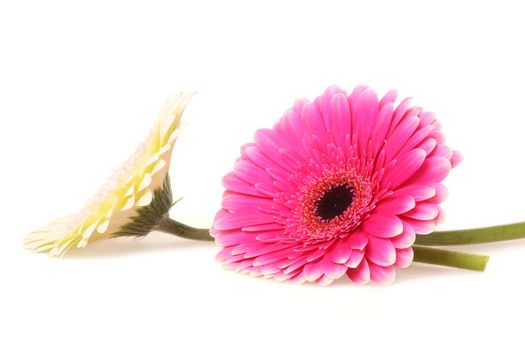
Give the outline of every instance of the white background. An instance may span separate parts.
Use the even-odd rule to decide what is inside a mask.
[[[176,349],[253,349],[280,348],[425,349],[498,347],[502,349],[523,348],[525,242],[519,241],[464,248],[492,255],[486,272],[478,273],[416,264],[398,273],[395,284],[356,286],[345,277],[328,288],[258,279],[225,270],[213,260],[218,248],[212,244],[187,241],[155,232],[142,241],[125,239],[97,242],[60,260],[22,250],[23,235],[55,218],[78,209],[97,189],[114,167],[128,156],[147,133],[165,96],[172,90],[195,89],[199,91],[185,115],[192,122],[180,138],[173,155],[171,173],[176,196],[185,198],[172,210],[172,217],[196,226],[209,226],[221,200],[220,178],[230,169],[242,143],[249,142],[255,129],[272,126],[297,97],[313,98],[333,83],[351,91],[359,82],[369,84],[381,94],[398,87],[401,97],[413,95],[415,103],[436,112],[453,147],[463,152],[466,160],[446,178],[451,195],[444,206],[448,217],[443,229],[481,226],[525,220],[524,149],[525,20],[518,2],[366,2],[272,3],[172,1],[163,3],[143,2],[1,1],[0,8],[0,142],[1,177],[0,218],[0,348],[5,349]]]

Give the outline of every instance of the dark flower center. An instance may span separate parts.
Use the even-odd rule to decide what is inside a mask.
[[[347,184],[342,184],[333,187],[328,190],[324,194],[316,203],[315,212],[317,216],[326,221],[330,220],[344,213],[348,207],[350,207],[353,201],[354,195],[353,187]]]

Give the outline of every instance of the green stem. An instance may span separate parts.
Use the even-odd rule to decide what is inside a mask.
[[[176,221],[168,217],[170,216],[165,216],[159,223],[156,227],[156,230],[175,235],[181,237],[194,240],[207,241],[213,241],[214,239],[210,234],[208,229],[195,228]]]
[[[461,230],[439,231],[434,232],[428,235],[418,235],[414,244],[427,246],[455,245],[472,244],[493,242],[525,238],[525,222],[520,222],[518,223],[478,228]]]
[[[490,257],[487,256],[453,251],[419,246],[413,246],[414,256],[413,261],[423,263],[453,267],[483,272]]]
[[[473,254],[419,246],[413,245],[414,257],[413,261],[423,263],[447,266],[479,271],[483,271],[490,257],[486,256]],[[159,223],[155,230],[157,230],[185,238],[189,239],[205,241],[213,241],[214,239],[209,233],[208,229],[195,228],[173,220],[166,215]]]

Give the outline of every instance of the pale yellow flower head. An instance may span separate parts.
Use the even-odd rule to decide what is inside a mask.
[[[26,236],[24,244],[26,248],[39,252],[47,252],[51,255],[61,256],[70,249],[75,247],[80,248],[85,247],[89,242],[100,239],[119,236],[143,236],[153,229],[168,212],[172,205],[172,199],[168,173],[171,154],[180,130],[182,115],[193,94],[189,93],[180,93],[166,100],[157,122],[144,143],[139,146],[136,151],[107,181],[93,198],[85,204],[80,212],[55,220],[42,229],[31,232]]]

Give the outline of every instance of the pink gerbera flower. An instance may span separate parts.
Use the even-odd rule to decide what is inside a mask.
[[[359,85],[350,95],[334,86],[313,101],[300,100],[270,129],[260,129],[255,134],[255,141],[244,145],[233,170],[222,179],[226,190],[223,195],[222,208],[216,215],[211,232],[222,249],[216,258],[231,268],[255,275],[296,282],[315,281],[321,284],[328,284],[346,273],[354,282],[365,283],[371,279],[377,282],[393,282],[396,267],[405,268],[412,262],[415,234],[430,234],[443,216],[439,205],[446,197],[446,188],[440,183],[460,159],[459,154],[445,145],[440,125],[432,113],[410,105],[410,99],[403,100],[395,108],[396,91],[388,92],[379,102],[375,91]]]

